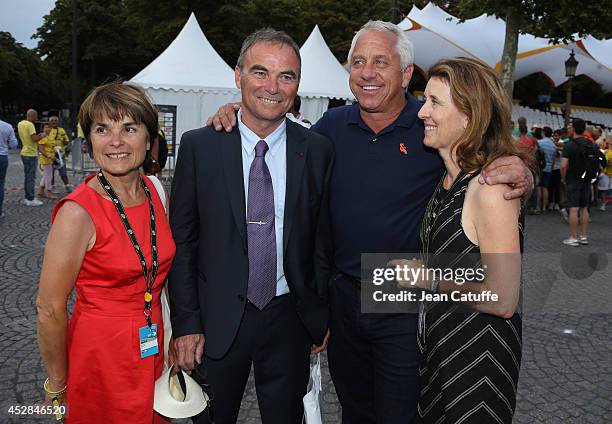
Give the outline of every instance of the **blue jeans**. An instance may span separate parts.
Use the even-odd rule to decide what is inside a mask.
[[[0,155],[0,217],[2,214],[2,209],[4,197],[5,183],[5,179],[7,171],[8,165],[8,156],[6,155]]]
[[[21,157],[24,167],[24,182],[25,198],[28,200],[33,200],[35,196],[35,189],[36,169],[38,165],[38,157],[36,156],[32,157],[22,156]]]

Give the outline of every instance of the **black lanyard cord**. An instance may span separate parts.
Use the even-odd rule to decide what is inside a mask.
[[[139,175],[140,183],[144,190],[149,203],[150,219],[150,237],[152,257],[151,273],[149,273],[143,253],[120,200],[100,169],[96,175],[102,187],[113,202],[116,209],[131,241],[141,265],[146,284],[146,290],[144,296],[144,314],[148,326],[151,327],[151,307],[152,297],[151,290],[157,275],[158,265],[158,258],[155,215],[153,201],[149,189]]]

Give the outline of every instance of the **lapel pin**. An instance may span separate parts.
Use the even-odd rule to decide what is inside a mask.
[[[399,149],[402,154],[407,155],[408,152],[406,147],[404,143],[400,143],[399,145]]]

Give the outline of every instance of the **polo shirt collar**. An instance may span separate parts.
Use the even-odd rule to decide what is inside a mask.
[[[406,93],[406,99],[407,101],[398,118],[388,127],[381,131],[381,133],[391,131],[396,126],[411,128],[418,119],[417,114],[421,106],[421,103],[409,93]],[[372,131],[364,122],[360,114],[359,103],[355,102],[352,106],[348,118],[348,123],[351,124],[357,125],[362,128],[367,130]]]

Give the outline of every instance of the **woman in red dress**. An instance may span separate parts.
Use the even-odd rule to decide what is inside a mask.
[[[94,157],[101,171],[88,177],[78,188],[59,202],[53,213],[53,223],[46,243],[37,301],[39,348],[48,377],[44,386],[49,402],[66,405],[65,423],[139,423],[168,422],[153,411],[154,381],[163,371],[163,327],[160,303],[160,292],[176,251],[160,197],[150,180],[139,173],[150,142],[157,134],[157,113],[141,88],[125,84],[111,83],[95,88],[80,108],[79,121],[85,133],[91,140]],[[76,287],[76,303],[72,315],[68,321],[67,302],[72,289]]]

